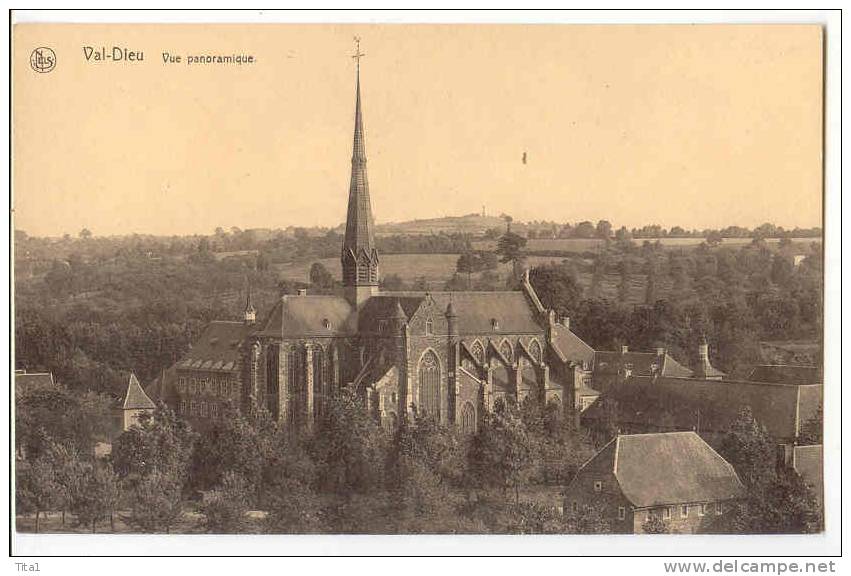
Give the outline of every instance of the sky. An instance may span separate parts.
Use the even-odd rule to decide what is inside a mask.
[[[351,154],[355,90],[354,35],[361,37],[361,80],[370,190],[377,223],[481,212],[510,214],[515,220],[577,221],[607,219],[616,226],[675,225],[690,229],[773,223],[789,228],[822,225],[822,39],[820,27],[805,25],[217,25],[86,25],[18,24],[13,31],[13,203],[15,228],[37,236],[73,235],[86,226],[96,235],[211,233],[216,227],[281,228],[288,226],[336,226],[345,219]],[[114,45],[145,53],[142,62],[93,62],[85,59],[84,46],[110,51]],[[246,65],[187,65],[190,54],[251,54],[257,62]],[[38,74],[30,66],[31,51],[44,45],[56,53],[56,67]],[[163,52],[183,57],[181,64],[163,64]]]

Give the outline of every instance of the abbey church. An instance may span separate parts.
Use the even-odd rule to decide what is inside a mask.
[[[342,296],[301,294],[282,297],[264,318],[258,318],[248,296],[243,322],[213,321],[188,353],[167,371],[158,394],[180,414],[203,428],[203,423],[219,417],[225,402],[234,402],[242,408],[265,406],[276,418],[300,427],[310,427],[324,412],[326,400],[343,387],[355,387],[381,424],[391,430],[412,409],[471,432],[476,429],[484,412],[491,409],[499,397],[512,397],[519,401],[530,394],[563,407],[576,405],[575,391],[586,387],[594,351],[570,332],[568,325],[542,306],[526,275],[521,290],[498,292],[388,292],[379,290],[380,256],[376,250],[369,187],[358,67],[355,108],[354,137],[346,228],[341,252],[344,292]]]

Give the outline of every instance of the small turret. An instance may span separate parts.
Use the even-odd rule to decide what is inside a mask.
[[[450,299],[445,312],[445,316],[447,320],[448,328],[448,333],[451,335],[455,335],[457,332],[457,314],[455,311],[452,299],[450,294]]]
[[[704,333],[698,345],[698,363],[694,373],[694,377],[707,380],[721,380],[726,374],[715,368],[711,365],[709,354],[709,347]]]
[[[244,323],[247,325],[251,325],[255,324],[256,320],[256,311],[252,303],[251,296],[251,289],[250,282],[246,277],[246,303],[244,311]]]

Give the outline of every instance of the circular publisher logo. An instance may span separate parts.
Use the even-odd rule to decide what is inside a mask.
[[[33,70],[39,73],[46,73],[52,71],[56,65],[56,56],[53,50],[47,47],[39,47],[34,49],[30,57],[30,64]]]

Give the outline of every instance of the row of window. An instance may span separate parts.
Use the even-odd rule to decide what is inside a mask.
[[[723,514],[723,503],[717,502],[712,505],[711,511],[709,503],[702,503],[697,506],[697,511],[698,517],[702,517],[712,513],[719,515]],[[664,520],[670,520],[674,513],[674,507],[668,507],[661,508],[661,518]],[[689,517],[690,505],[681,505],[679,508],[679,517],[684,519]],[[659,509],[652,509],[647,511],[647,520],[653,515],[659,515]]]
[[[178,412],[185,415],[197,417],[202,417],[219,418],[219,404],[215,402],[211,402],[191,400],[186,400],[184,399],[180,401],[178,408]]]
[[[225,377],[209,376],[194,377],[184,376],[178,376],[177,389],[178,393],[195,395],[198,394],[205,394],[224,397],[229,396],[236,396],[238,393],[238,382]]]
[[[712,513],[719,515],[723,515],[723,503],[717,502],[712,504],[708,503],[702,503],[697,506],[697,511],[698,517],[703,517]],[[664,520],[670,520],[674,512],[674,507],[669,506],[658,509],[651,509],[647,511],[646,519],[649,520],[653,515],[660,516]],[[680,518],[684,519],[689,517],[690,505],[679,505],[680,513]],[[626,520],[626,508],[621,505],[618,509],[618,520]],[[578,501],[573,501],[571,505],[571,509],[573,513],[578,512]]]

